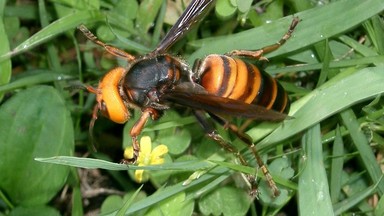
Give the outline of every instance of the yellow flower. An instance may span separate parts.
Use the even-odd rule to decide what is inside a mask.
[[[140,140],[140,149],[139,156],[136,163],[139,166],[143,166],[154,165],[163,164],[165,159],[161,157],[169,152],[167,146],[163,145],[162,144],[157,146],[152,150],[152,146],[151,139],[149,136],[143,136]],[[149,179],[149,177],[148,173],[143,170],[136,170],[135,173],[135,180],[140,183]],[[129,159],[133,158],[133,148],[134,147],[130,146],[124,150],[124,158]]]

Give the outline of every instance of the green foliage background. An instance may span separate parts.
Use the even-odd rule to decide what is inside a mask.
[[[248,188],[240,173],[255,173],[254,168],[238,165],[234,157],[225,153],[213,142],[207,139],[194,118],[187,111],[169,110],[159,121],[149,122],[143,134],[151,136],[154,145],[165,144],[171,150],[164,165],[141,167],[150,173],[150,180],[141,187],[130,178],[133,171],[139,167],[119,164],[124,146],[130,145],[129,130],[141,112],[135,110],[133,118],[122,128],[100,117],[96,124],[94,135],[99,153],[88,151],[91,141],[87,130],[95,100],[94,95],[75,88],[82,83],[95,85],[105,72],[118,65],[126,65],[125,61],[111,56],[88,40],[75,28],[83,23],[102,40],[136,55],[144,54],[152,50],[179,16],[185,5],[179,1],[135,0],[96,0],[0,1],[0,95],[2,99],[0,106],[0,210],[2,215],[52,215],[67,214],[80,215],[93,212],[109,215],[130,213],[136,215],[189,215],[193,214],[212,215],[275,215],[279,213],[307,215],[345,215],[349,214],[382,215],[384,206],[381,164],[383,139],[383,101],[380,96],[384,91],[384,27],[383,16],[384,2],[380,0],[343,0],[333,1],[293,0],[285,1],[217,0],[214,10],[194,29],[172,48],[172,52],[180,56],[192,65],[195,59],[214,53],[225,53],[234,49],[257,49],[275,43],[286,32],[294,15],[301,19],[290,40],[278,50],[267,55],[268,62],[260,62],[267,72],[278,77],[292,100],[291,118],[281,123],[252,123],[246,131],[255,141],[281,191],[281,195],[274,199],[265,183],[261,178],[259,199],[252,199],[248,194]],[[218,126],[219,131],[225,139],[230,140],[239,148],[244,147],[233,135]],[[234,119],[235,124],[242,125],[245,119]],[[254,163],[245,148],[242,153]]]

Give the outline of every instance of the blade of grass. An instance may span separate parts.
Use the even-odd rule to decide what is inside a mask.
[[[329,42],[327,38],[323,43],[321,43],[317,46],[315,47],[320,47],[315,50],[317,50],[318,54],[320,49],[321,46],[322,47],[321,51],[323,55],[322,58],[322,65],[323,65],[318,79],[316,87],[318,87],[322,85],[330,76],[330,72],[331,72],[329,65],[330,62],[333,57],[329,46]]]
[[[288,114],[294,118],[286,121],[264,139],[257,145],[259,150],[269,147],[275,146],[278,142],[296,134],[311,126],[344,109],[363,100],[373,97],[384,92],[383,84],[384,80],[383,66],[367,68],[357,71],[346,70],[327,82],[319,88],[313,91],[304,97],[292,104],[290,114]],[[248,133],[255,140],[264,135],[256,128],[249,130]]]
[[[321,7],[318,7],[295,14],[302,20],[298,25],[289,41],[277,50],[265,56],[268,57],[273,57],[302,48],[338,34],[352,28],[358,24],[380,12],[384,9],[384,1],[378,0],[367,1],[355,0],[340,0]],[[247,31],[245,31],[225,37],[203,39],[195,42],[192,44],[201,47],[187,59],[190,63],[196,59],[212,53],[224,53],[236,49],[242,49],[253,50],[275,43],[286,32],[293,17],[286,17],[282,19]]]
[[[17,55],[21,53],[31,49],[45,42],[46,42],[60,34],[71,29],[75,29],[79,25],[83,23],[87,23],[96,22],[105,19],[105,17],[100,11],[92,10],[88,10],[84,11],[77,11],[72,14],[55,21],[35,34],[19,45],[11,51],[7,53],[0,56],[0,62],[11,57],[12,56]]]
[[[5,205],[10,208],[12,209],[15,207],[12,203],[10,199],[9,201],[9,198],[4,194],[2,190],[0,190],[0,198],[4,204]]]
[[[1,1],[0,4],[0,45],[1,43],[0,50],[0,56],[5,54],[9,52],[10,49],[7,35],[5,31],[4,21],[3,20],[4,16],[4,12],[6,1]],[[0,60],[0,86],[5,84],[9,82],[11,77],[11,61],[12,60],[8,59],[3,61]],[[4,94],[0,93],[0,102],[2,98]]]
[[[23,4],[21,8],[19,5],[14,6],[10,5],[7,5],[7,10],[4,11],[4,15],[7,16],[13,16],[18,17],[21,19],[30,19],[28,20],[36,19],[38,18],[38,14],[37,9],[34,4]],[[5,2],[7,1],[3,1],[1,2]]]
[[[13,81],[8,84],[4,85],[0,85],[0,94],[6,92],[16,89],[21,88],[26,86],[30,86],[45,83],[56,81],[60,81],[64,80],[73,79],[73,77],[63,74],[53,73],[53,71],[49,70],[39,70],[37,71],[32,71],[28,73],[26,73],[27,75]]]
[[[368,37],[370,38],[378,53],[383,54],[384,52],[384,43],[382,39],[384,35],[384,24],[382,18],[379,16],[381,15],[377,15],[373,17],[368,21],[364,23],[364,26],[368,33]]]
[[[58,53],[59,53],[55,44],[49,43],[47,46],[47,53],[51,67],[52,70],[55,71],[61,71],[61,68],[60,59],[58,55]],[[45,1],[41,0],[38,0],[39,15],[40,19],[40,23],[43,28],[47,27],[49,24],[48,12],[47,12],[46,8]]]
[[[219,165],[223,167],[225,167],[231,170],[234,170],[243,173],[251,174],[251,175],[255,173],[255,169],[251,167],[246,166],[232,163],[230,162],[218,161],[214,160],[210,160],[210,161]],[[281,185],[291,189],[295,190],[297,189],[297,185],[291,181],[288,180],[278,176],[273,176],[275,182],[279,184],[277,185]],[[259,172],[257,172],[257,176],[265,180],[265,176],[263,175],[261,171]]]
[[[383,54],[378,56],[369,56],[360,58],[352,59],[348,59],[337,61],[331,61],[329,64],[329,68],[339,68],[354,67],[359,66],[370,65],[372,64],[377,66],[382,64],[383,61],[384,63],[384,58]],[[321,63],[315,63],[313,64],[307,64],[291,66],[287,66],[283,68],[266,68],[266,70],[269,74],[288,73],[303,71],[307,71],[318,70],[322,68],[323,64]]]
[[[121,216],[125,215],[125,213],[132,204],[134,200],[137,196],[141,190],[144,185],[141,185],[135,192],[130,199],[125,202],[123,206],[116,214],[117,216]]]
[[[330,183],[330,187],[331,199],[333,203],[337,202],[340,196],[341,188],[341,184],[343,164],[344,144],[342,139],[341,132],[339,126],[337,126],[336,130],[336,134],[334,144],[333,146],[331,172]]]
[[[143,209],[145,209],[153,205],[180,192],[192,189],[198,187],[202,187],[207,184],[214,182],[217,184],[219,184],[227,178],[228,169],[221,167],[216,167],[211,172],[204,175],[192,182],[186,186],[183,185],[182,182],[165,188],[160,193],[156,193],[148,197],[133,204],[128,210],[125,214],[132,214]],[[221,179],[221,181],[214,181],[217,179]],[[113,213],[109,215],[116,215]]]
[[[358,42],[352,38],[345,35],[342,35],[337,38],[364,56],[375,56],[379,54],[370,48]]]
[[[345,126],[348,130],[355,146],[359,153],[366,169],[374,183],[377,183],[381,177],[382,173],[377,161],[376,160],[372,150],[366,137],[361,130],[358,122],[355,115],[351,109],[347,109],[349,110],[344,111],[340,114],[343,122]],[[381,196],[384,191],[384,184],[378,184],[378,191]]]
[[[341,202],[334,205],[334,211],[335,215],[340,215],[344,212],[351,208],[356,207],[357,204],[365,200],[366,199],[375,192],[378,185],[379,185],[382,178],[382,176],[379,181],[374,185],[373,185],[358,193],[346,199]],[[379,215],[381,214],[376,214]]]
[[[302,172],[299,178],[298,190],[299,198],[299,211],[300,215],[334,215],[330,196],[327,177],[323,161],[320,126],[321,125],[317,124],[306,132],[302,139],[302,143],[305,154],[301,165]]]
[[[72,187],[72,215],[84,215],[84,213],[82,203],[82,196],[81,192],[80,187],[76,186],[77,187]]]
[[[379,201],[375,209],[374,215],[384,215],[384,197],[382,196]]]
[[[115,163],[103,160],[90,158],[86,158],[66,156],[55,156],[57,157],[43,158],[35,158],[36,161],[70,166],[89,169],[95,169],[100,168],[98,169],[115,170],[135,170],[139,169],[148,170],[176,170],[189,171],[193,171],[201,169],[209,169],[215,165],[206,161],[197,161],[178,162],[159,165],[147,166],[139,166]]]

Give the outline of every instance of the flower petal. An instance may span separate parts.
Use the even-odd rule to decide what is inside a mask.
[[[151,165],[156,165],[163,164],[164,163],[164,159],[162,158],[158,158],[151,160]]]
[[[132,159],[133,157],[133,147],[131,146],[127,147],[126,147],[124,151],[124,156],[122,156],[126,159]]]
[[[160,157],[167,153],[168,153],[168,148],[167,146],[162,144],[163,145],[159,145],[154,148],[152,152],[152,156]]]
[[[149,180],[149,173],[147,171],[143,170],[136,170],[135,173],[135,178],[136,182],[140,183],[145,182]]]
[[[154,165],[161,164],[165,163],[164,162],[164,159],[161,157],[168,152],[168,147],[164,145],[160,145],[156,147],[155,147],[152,152],[150,160],[150,163]]]
[[[135,173],[135,180],[139,183],[141,183],[143,179],[143,176],[144,170],[136,170]]]
[[[152,146],[151,139],[149,136],[143,136],[140,140],[140,153],[145,154],[150,154],[151,150],[152,150]]]

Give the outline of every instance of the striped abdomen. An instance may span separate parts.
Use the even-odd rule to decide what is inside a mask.
[[[223,55],[210,55],[203,59],[198,67],[199,84],[203,86],[210,94],[242,101],[249,104],[255,104],[281,112],[287,113],[289,109],[289,100],[287,94],[282,87],[276,80],[266,73],[260,70],[255,66],[239,59]]]

